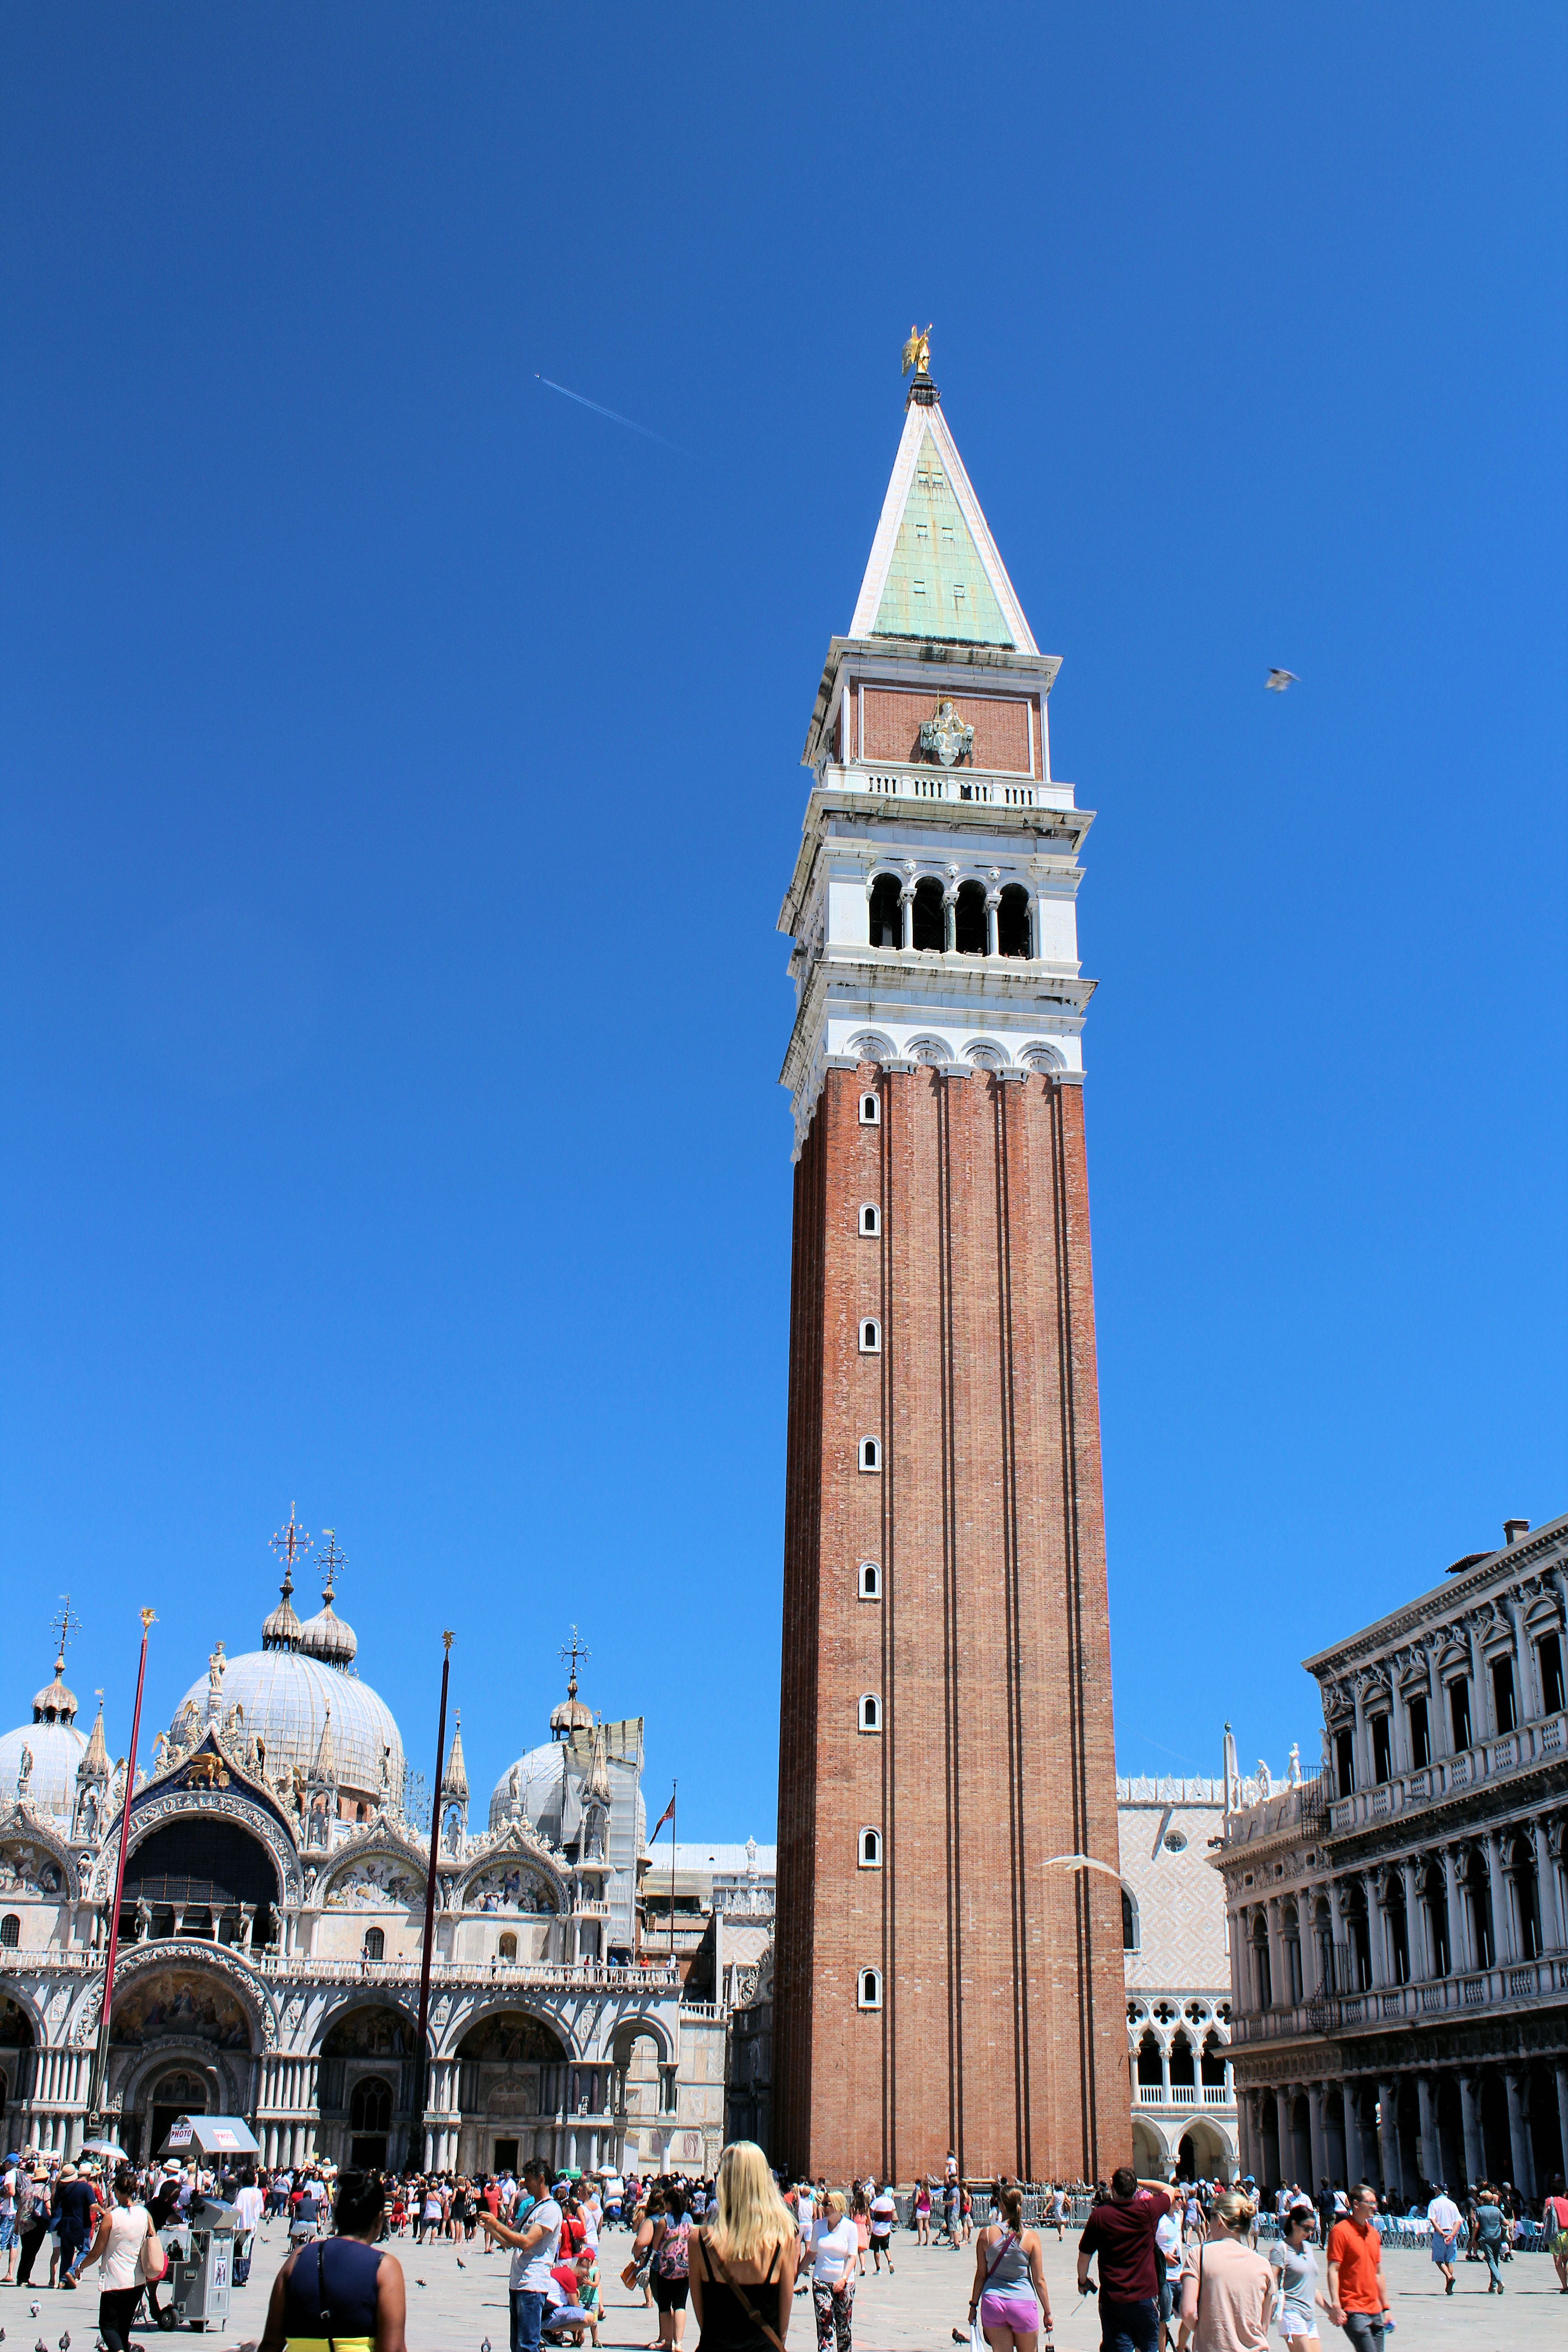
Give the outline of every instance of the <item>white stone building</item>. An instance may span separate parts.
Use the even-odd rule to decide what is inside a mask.
[[[425,2104],[416,2118],[415,2048],[430,1834],[404,1817],[402,1742],[389,1709],[355,1671],[356,1639],[324,1593],[321,1613],[301,1624],[288,1575],[258,1650],[229,1659],[218,1643],[132,1792],[103,2108],[128,2150],[154,2149],[179,2111],[237,2112],[251,2121],[268,2161],[308,2155],[490,2171],[535,2151],[558,2163],[624,2163],[706,2172],[723,2144],[725,2023],[718,2003],[684,2001],[679,1970],[638,1948],[637,1883],[645,1837],[641,1720],[598,1723],[571,1686],[543,1743],[519,1758],[496,1784],[483,1831],[472,1834],[459,1725],[443,1774]],[[8,2143],[73,2153],[84,2137],[119,1844],[125,1773],[110,1766],[100,1714],[89,1739],[79,1733],[61,1657],[27,1724],[0,1742],[0,2093]]]
[[[1223,1829],[1226,1784],[1210,1779],[1132,1779],[1116,1782],[1134,2159],[1142,2177],[1232,2178],[1240,2147],[1230,2057],[1231,1997],[1225,1903],[1210,1864],[1209,1847]]]
[[[1237,2060],[1246,2163],[1263,2181],[1373,2179],[1392,2194],[1423,2197],[1425,2183],[1508,2179],[1531,2195],[1568,2165],[1568,1517],[1534,1530],[1510,1520],[1501,1548],[1457,1560],[1435,1588],[1305,1662],[1322,1692],[1324,1769],[1295,1786],[1247,1784],[1238,1790],[1218,1855],[1230,1919]]]

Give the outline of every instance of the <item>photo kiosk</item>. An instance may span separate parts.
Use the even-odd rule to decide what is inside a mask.
[[[187,2325],[204,2330],[226,2321],[231,2296],[234,2242],[241,2227],[232,2203],[196,2191],[184,2215],[158,2233],[170,2264],[163,2284],[171,2316],[159,2319],[163,2326]],[[203,2116],[178,2118],[158,2154],[189,2163],[258,2160],[261,2149],[247,2124],[237,2116]]]

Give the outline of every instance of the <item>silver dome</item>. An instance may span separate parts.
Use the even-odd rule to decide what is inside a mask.
[[[244,1734],[265,1742],[267,1779],[275,1782],[294,1764],[308,1773],[314,1763],[330,1707],[339,1788],[374,1801],[383,1789],[383,1751],[389,1749],[385,1778],[395,1808],[401,1806],[405,1761],[399,1731],[387,1706],[367,1684],[299,1651],[279,1648],[244,1654],[228,1661],[222,1680],[218,1721],[225,1721],[237,1701],[243,1709]],[[193,1706],[203,1723],[206,1719],[209,1682],[205,1676],[192,1685],[181,1705]]]
[[[89,1740],[73,1724],[59,1720],[37,1722],[12,1730],[0,1738],[0,1801],[9,1804],[15,1801],[24,1744],[32,1752],[33,1763],[25,1801],[37,1814],[50,1817],[68,1832],[75,1808],[77,1771]]]
[[[496,1783],[489,1801],[489,1824],[493,1832],[521,1817],[552,1841],[559,1843],[564,1790],[564,1768],[570,1750],[565,1742],[552,1741],[531,1750],[516,1760]]]

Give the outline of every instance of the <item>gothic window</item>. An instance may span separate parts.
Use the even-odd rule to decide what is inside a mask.
[[[942,884],[934,878],[927,877],[917,884],[914,895],[913,912],[913,945],[916,950],[941,951],[945,944],[945,921]]]
[[[880,1972],[874,1969],[867,1968],[859,1970],[858,1977],[858,2006],[863,2010],[879,2010],[882,2004],[882,1991]]]
[[[1371,1719],[1371,1727],[1374,1781],[1380,1785],[1387,1782],[1392,1776],[1391,1716],[1380,1714]]]
[[[860,1205],[858,1215],[858,1232],[862,1237],[878,1237],[880,1232],[880,1218],[879,1206],[873,1202],[865,1202]]]
[[[369,1961],[381,1961],[384,1956],[384,1933],[379,1928],[372,1927],[366,1931],[364,1938],[364,1956]]]
[[[858,1720],[859,1730],[868,1733],[879,1733],[881,1728],[880,1701],[877,1695],[868,1693],[861,1696],[858,1704]]]
[[[986,921],[984,887],[979,881],[969,881],[961,885],[958,892],[955,914],[955,943],[958,953],[983,957],[986,950]]]
[[[1179,2031],[1171,2041],[1169,2059],[1169,2078],[1173,2085],[1191,2090],[1194,2087],[1194,2061],[1193,2044],[1184,2032]]]
[[[19,1940],[20,1924],[19,1916],[13,1914],[8,1914],[0,1918],[0,1947],[10,1948],[17,1947]]]
[[[1564,1684],[1561,1642],[1557,1633],[1553,1633],[1540,1640],[1537,1650],[1543,1710],[1548,1715],[1563,1711],[1564,1706]]]
[[[1342,1728],[1335,1732],[1335,1752],[1337,1791],[1341,1798],[1351,1796],[1354,1788],[1354,1746],[1352,1730]]]
[[[1432,1760],[1427,1702],[1425,1696],[1415,1696],[1409,1701],[1408,1716],[1413,1769],[1421,1769],[1428,1766]]]
[[[392,2095],[389,2084],[382,2078],[374,2075],[361,2078],[354,2085],[351,2096],[350,2117],[351,2130],[357,2133],[384,2133],[389,2130],[392,2113]]]
[[[874,1436],[867,1435],[860,1440],[858,1450],[858,1465],[861,1471],[867,1473],[879,1473],[881,1466],[879,1441]]]
[[[1140,1948],[1140,1927],[1138,1911],[1135,1900],[1129,1889],[1123,1885],[1121,1895],[1123,1946],[1124,1951],[1133,1952]]]
[[[869,1126],[879,1125],[880,1114],[879,1097],[873,1091],[861,1095],[859,1105],[859,1123]]]
[[[872,1826],[861,1830],[859,1840],[858,1864],[861,1868],[880,1868],[882,1861],[881,1838],[879,1831]]]
[[[895,876],[884,874],[877,877],[872,885],[869,906],[869,942],[872,947],[897,949],[902,945],[902,917],[899,880]]]
[[[1518,1719],[1512,1659],[1505,1655],[1493,1660],[1490,1667],[1497,1727],[1500,1733],[1510,1732],[1516,1728]]]
[[[499,1958],[501,1962],[515,1963],[518,1954],[517,1938],[515,1934],[510,1932],[501,1935],[499,1945]]]
[[[1026,959],[1031,953],[1029,897],[1023,886],[1014,884],[1003,888],[998,911],[998,950],[1002,956]]]
[[[1163,2077],[1159,2041],[1152,2029],[1146,2029],[1139,2042],[1136,2059],[1136,2074],[1140,2087],[1148,2090],[1157,2090],[1163,2087]]]
[[[876,1562],[862,1561],[858,1567],[858,1591],[860,1600],[874,1601],[881,1599],[880,1566]]]
[[[1457,1752],[1463,1752],[1472,1745],[1472,1738],[1469,1686],[1468,1678],[1460,1677],[1448,1686],[1450,1718],[1454,1748]]]
[[[881,1349],[881,1336],[879,1323],[873,1318],[862,1318],[859,1327],[859,1351],[868,1354],[879,1353]]]

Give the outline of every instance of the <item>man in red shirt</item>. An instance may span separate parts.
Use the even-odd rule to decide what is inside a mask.
[[[1077,2270],[1079,2294],[1090,2292],[1089,2262],[1097,2252],[1100,2257],[1100,2305],[1102,2352],[1158,2352],[1160,2325],[1158,2294],[1159,2263],[1154,2231],[1174,2200],[1162,2183],[1140,2180],[1131,2167],[1121,2167],[1111,2176],[1110,2201],[1093,2207],[1079,2242]]]
[[[1381,2237],[1372,2223],[1378,2206],[1377,2192],[1364,2181],[1352,2190],[1350,2219],[1335,2223],[1327,2243],[1328,2294],[1331,2319],[1344,2330],[1358,2352],[1381,2352],[1389,2300],[1382,2270],[1383,2252]]]

